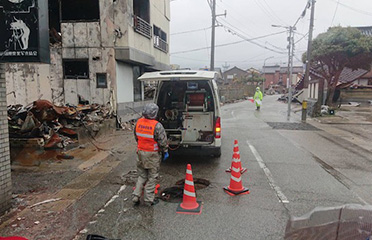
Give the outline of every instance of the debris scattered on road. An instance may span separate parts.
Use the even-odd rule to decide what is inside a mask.
[[[61,198],[57,198],[55,199],[51,199],[45,200],[41,202],[36,203],[30,206],[30,208],[34,208],[33,207],[48,203],[57,201],[61,200]]]
[[[57,159],[74,159],[74,156],[66,154],[67,153],[62,153],[57,155]]]
[[[34,224],[36,224],[36,225],[40,224],[40,221],[35,221]]]
[[[362,104],[361,103],[357,102],[348,102],[348,106],[349,105],[353,107],[358,107]]]
[[[83,234],[84,234],[88,232],[89,231],[85,228],[78,233]]]
[[[329,107],[326,105],[322,105],[321,108],[321,114],[324,115],[328,115],[329,113]]]
[[[138,119],[132,119],[126,122],[121,122],[120,127],[121,125],[121,128],[125,130],[130,130],[131,132],[134,128],[135,124],[136,123]]]
[[[124,183],[125,185],[134,186],[136,182],[137,174],[137,170],[130,170],[127,174],[123,175],[122,178],[124,181]]]
[[[43,141],[38,141],[39,145],[45,149],[63,148],[70,144],[77,142],[78,135],[76,130],[80,127],[92,126],[95,131],[99,131],[99,124],[105,120],[114,116],[110,105],[106,106],[86,103],[85,105],[81,104],[77,106],[57,106],[47,100],[41,100],[33,101],[33,103],[26,106],[18,105],[12,105],[7,107],[9,128],[9,135],[11,139],[20,141],[23,139],[40,139]]]

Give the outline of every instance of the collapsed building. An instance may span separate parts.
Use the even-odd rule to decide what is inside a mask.
[[[146,95],[144,91],[146,87],[136,79],[144,72],[169,69],[169,40],[170,0],[159,0],[155,1],[145,0],[90,0],[88,5],[85,0],[49,0],[50,60],[50,64],[30,63],[12,63],[6,64],[7,103],[11,105],[20,104],[26,106],[39,99],[45,99],[58,106],[65,105],[75,106],[82,102],[93,104],[110,105],[119,116],[124,115],[132,108],[141,107]]]

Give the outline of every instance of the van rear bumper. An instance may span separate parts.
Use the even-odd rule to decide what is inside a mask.
[[[220,155],[221,153],[221,147],[211,146],[192,146],[184,147],[186,146],[182,146],[175,150],[170,150],[171,153],[179,154],[194,155],[201,155],[205,156],[214,155]]]

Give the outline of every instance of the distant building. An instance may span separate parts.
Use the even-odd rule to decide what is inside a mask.
[[[372,26],[365,26],[363,27],[357,27],[355,28],[359,29],[362,33],[363,34],[367,36],[372,36]]]
[[[224,72],[223,73],[224,84],[228,84],[232,82],[234,78],[235,79],[242,80],[247,79],[247,75],[248,75],[247,71],[246,71],[235,66],[234,67]]]
[[[288,71],[288,67],[282,67],[279,65],[274,65],[270,66],[264,66],[262,70],[262,74],[265,79],[265,89],[267,89],[272,85],[276,85],[287,86]],[[303,66],[293,66],[293,71],[292,86],[296,85],[297,83],[301,78],[304,72],[304,70]]]
[[[219,84],[223,84],[223,76],[222,69],[217,67],[216,68],[215,66],[214,71],[218,73],[217,83]],[[199,68],[199,70],[205,71],[209,71],[210,68],[206,66],[203,68]]]

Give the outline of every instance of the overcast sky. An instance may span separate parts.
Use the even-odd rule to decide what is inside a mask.
[[[207,0],[171,0],[171,25],[170,42],[171,64],[178,64],[184,68],[198,69],[210,65],[210,48],[197,51],[188,51],[196,49],[209,47],[211,43],[211,11]],[[272,27],[271,24],[282,25],[293,25],[304,10],[308,0],[217,0],[217,14],[222,14],[226,9],[227,17],[218,17],[219,22],[238,33],[244,38],[249,39],[285,31],[285,29]],[[288,56],[276,52],[285,52],[287,44],[286,32],[257,40],[261,47],[246,41],[231,45],[216,47],[215,67],[222,67],[226,63],[231,67],[235,66],[245,69],[252,67],[261,69],[267,57],[266,65],[281,64],[286,64]],[[314,37],[325,31],[331,26],[372,26],[372,0],[316,0]],[[298,22],[295,41],[301,40],[296,44],[295,50],[297,59],[301,59],[301,55],[307,49],[307,37],[302,37],[308,33],[310,14],[309,8],[305,17]],[[243,39],[228,32],[227,27],[216,27],[216,45],[234,43]],[[205,29],[200,31],[181,33],[199,29]],[[265,46],[275,51],[270,51],[264,48]],[[297,60],[296,65],[302,64]]]

